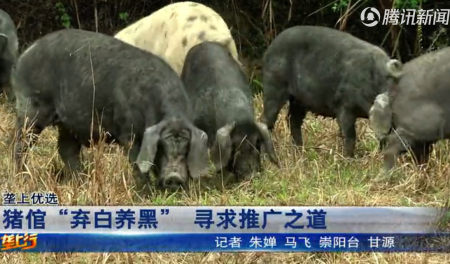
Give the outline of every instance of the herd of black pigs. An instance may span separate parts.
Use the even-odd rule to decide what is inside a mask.
[[[266,152],[270,161],[280,167],[271,134],[281,108],[289,101],[288,116],[293,143],[301,147],[303,143],[301,127],[308,112],[336,119],[344,140],[344,156],[353,158],[356,140],[355,121],[359,118],[368,118],[384,156],[384,166],[378,177],[386,177],[393,171],[397,156],[410,150],[420,163],[426,163],[435,142],[450,137],[450,104],[446,101],[450,93],[450,47],[425,54],[407,63],[391,58],[383,49],[339,30],[317,26],[294,26],[283,31],[275,38],[263,55],[262,78],[264,111],[260,122],[256,120],[251,89],[239,58],[235,42],[225,21],[213,9],[196,2],[180,2],[168,5],[130,25],[113,36],[79,29],[63,29],[48,34],[37,40],[19,55],[16,26],[8,14],[0,9],[0,84],[4,93],[10,90],[10,103],[14,103],[17,122],[13,140],[15,166],[19,171],[24,169],[25,159],[23,155],[46,127],[55,126],[58,130],[58,152],[68,172],[79,172],[84,169],[79,157],[82,146],[88,147],[90,140],[99,141],[100,129],[107,132],[107,142],[129,147],[129,161],[133,166],[138,189],[148,185],[151,173],[155,175],[157,187],[174,191],[180,188],[188,188],[190,178],[195,179],[207,173],[225,170],[242,177],[261,170],[261,153]]]

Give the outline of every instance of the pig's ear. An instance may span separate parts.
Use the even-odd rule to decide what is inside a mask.
[[[207,172],[209,165],[208,148],[207,144],[208,142],[208,138],[207,134],[203,131],[192,125],[191,127],[190,125],[191,133],[190,150],[188,156],[188,164],[190,176],[194,179],[199,178],[203,174]]]
[[[374,101],[374,103],[369,111],[369,126],[373,131],[378,141],[380,141],[384,138],[390,133],[392,125],[392,111],[388,94],[386,93],[379,94]]]
[[[402,69],[403,69],[403,65],[400,60],[392,59],[386,64],[386,67],[388,71],[390,76],[394,79],[396,83],[398,83],[403,74]]]
[[[235,127],[237,122],[233,122],[228,124],[217,130],[216,135],[216,140],[213,144],[211,151],[211,158],[214,164],[216,171],[222,170],[228,163],[231,157],[232,151],[232,147],[231,134]]]
[[[142,174],[148,173],[153,164],[157,151],[158,142],[160,138],[161,129],[166,125],[167,121],[162,121],[162,122],[147,128],[144,133],[140,151],[137,158],[136,163]]]
[[[8,40],[9,40],[7,36],[4,34],[0,33],[0,54],[3,54],[5,51],[8,45]]]

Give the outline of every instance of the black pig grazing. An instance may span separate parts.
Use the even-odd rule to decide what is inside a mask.
[[[17,30],[13,21],[9,15],[4,10],[0,9],[0,93],[2,93],[5,86],[10,85],[10,76],[12,67],[15,63],[17,59],[18,55],[18,43]]]
[[[82,145],[88,146],[92,131],[94,141],[98,142],[100,136],[99,125],[109,134],[107,142],[114,141],[123,146],[132,146],[129,156],[130,162],[136,162],[141,174],[147,174],[154,163],[159,181],[159,186],[168,189],[176,189],[181,186],[185,187],[189,176],[195,178],[209,166],[206,134],[191,123],[191,108],[183,83],[170,66],[158,57],[107,35],[83,30],[66,29],[51,33],[34,42],[19,58],[17,64],[12,73],[12,87],[16,96],[17,124],[18,132],[24,127],[24,117],[33,122],[31,128],[32,134],[39,134],[46,127],[54,125],[59,129],[58,147],[61,158],[71,170],[78,170],[80,166],[79,153]],[[16,144],[16,162],[21,157],[21,153],[28,148],[19,140]]]
[[[268,153],[271,161],[278,164],[273,145],[269,132],[265,124],[255,121],[252,94],[246,77],[240,66],[233,58],[227,49],[219,43],[206,41],[192,47],[187,55],[181,76],[193,104],[195,119],[194,124],[207,133],[213,162],[217,170],[226,168],[238,177],[247,176],[252,172],[261,170],[260,155],[262,145]]]
[[[263,120],[271,131],[277,119],[278,113],[284,104],[289,101],[289,121],[291,134],[296,144],[301,146],[303,142],[301,127],[308,111],[319,115],[336,118],[344,139],[344,156],[353,158],[356,139],[355,123],[357,118],[368,118],[368,113],[377,95],[384,92],[401,78],[401,62],[397,60],[391,60],[387,54],[380,48],[357,38],[348,33],[329,28],[317,26],[296,26],[285,30],[277,36],[268,48],[263,59],[263,77],[264,107]]]
[[[370,112],[371,126],[380,141],[384,141],[383,147],[384,159],[384,171],[379,175],[382,180],[395,166],[396,158],[410,148],[418,163],[422,164],[427,162],[434,143],[442,139],[450,139],[450,106],[449,102],[450,90],[450,80],[448,76],[450,69],[450,48],[448,47],[418,57],[404,64],[403,71],[404,73],[398,85],[393,87],[383,94],[378,96]]]

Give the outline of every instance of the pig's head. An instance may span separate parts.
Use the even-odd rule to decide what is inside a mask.
[[[144,134],[140,152],[136,162],[142,174],[147,174],[152,167],[158,179],[158,187],[174,191],[180,188],[187,188],[189,177],[193,178],[197,178],[208,169],[209,163],[207,142],[208,140],[206,133],[200,130],[184,119],[172,119],[168,120],[164,120],[157,124],[147,128]]]
[[[16,130],[10,141],[15,143],[14,158],[17,165],[19,165],[23,154],[27,151],[29,144],[33,144],[36,139],[36,135],[40,134],[43,129],[56,123],[58,119],[53,103],[49,100],[44,100],[36,96],[25,95],[21,92],[17,92],[18,88],[15,92],[16,98],[15,100],[16,104]],[[13,87],[16,85],[13,78],[12,81]],[[24,135],[27,138],[23,138]]]
[[[261,171],[261,146],[268,152],[270,161],[279,166],[278,158],[275,153],[273,143],[270,137],[269,130],[265,124],[258,122],[240,123],[232,122],[219,129],[216,134],[216,141],[213,147],[213,158],[212,158],[217,170],[219,170],[228,165],[237,177],[245,176],[255,171]]]

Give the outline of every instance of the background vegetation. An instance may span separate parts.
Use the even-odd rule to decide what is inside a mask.
[[[237,181],[228,175],[219,175],[196,183],[188,193],[167,194],[155,190],[150,199],[141,198],[134,191],[134,182],[128,162],[120,147],[101,144],[85,151],[85,160],[89,170],[88,178],[84,180],[77,179],[65,184],[56,183],[55,178],[62,167],[56,148],[56,130],[47,128],[31,152],[27,173],[18,174],[12,169],[10,157],[4,154],[0,159],[0,172],[4,178],[0,184],[0,189],[17,192],[52,191],[58,194],[62,204],[69,205],[271,205],[312,206],[442,206],[448,202],[450,178],[450,149],[447,143],[441,141],[433,153],[429,164],[420,168],[414,165],[408,157],[399,159],[399,170],[391,182],[375,183],[371,181],[381,168],[382,160],[372,133],[367,125],[367,120],[358,121],[357,157],[353,159],[342,158],[342,144],[335,121],[309,115],[303,127],[305,148],[300,150],[293,146],[285,119],[286,113],[285,108],[279,118],[274,134],[276,149],[281,160],[281,168],[275,168],[269,162],[265,162],[265,171],[245,180]],[[269,0],[219,1],[198,1],[214,8],[224,18],[231,28],[241,54],[241,58],[253,80],[254,87],[258,89],[260,59],[267,46],[275,36],[285,28],[295,25],[319,25],[337,28],[344,30],[372,43],[381,46],[393,56],[405,62],[423,53],[449,44],[448,26],[377,26],[369,29],[360,22],[360,12],[364,7],[373,6],[381,10],[394,7],[400,7],[420,9],[450,8],[448,0],[435,1],[403,0],[392,2],[388,0],[301,0],[273,1]],[[21,48],[28,46],[32,41],[52,31],[66,27],[78,28],[112,34],[138,19],[170,3],[172,1],[116,0],[68,0],[62,1],[40,0],[0,0],[0,7],[10,14],[18,27]],[[246,253],[224,254],[213,253],[185,254],[108,254],[26,254],[22,253],[10,254],[0,253],[1,263],[208,263],[449,263],[449,255],[424,253],[394,254],[369,253],[359,254],[340,254]],[[0,139],[3,146],[2,154],[11,150],[7,143],[15,124],[14,110],[4,105],[0,109]],[[255,104],[258,118],[262,107],[260,95],[255,95]]]
[[[448,25],[404,26],[392,25],[386,26],[378,25],[372,28],[365,27],[360,21],[360,12],[366,7],[377,7],[383,17],[383,10],[393,8],[430,9],[450,8],[450,3],[446,0],[334,0],[285,0],[281,1],[267,0],[247,0],[243,1],[229,0],[198,1],[215,9],[224,19],[231,28],[243,61],[247,66],[250,73],[259,68],[262,54],[275,36],[284,29],[296,25],[318,25],[338,28],[349,32],[362,39],[381,46],[393,56],[405,62],[424,52],[432,50],[449,43]],[[164,0],[35,0],[0,0],[0,7],[11,15],[17,26],[22,48],[28,46],[30,42],[54,30],[71,27],[113,34],[133,22],[174,1]]]

